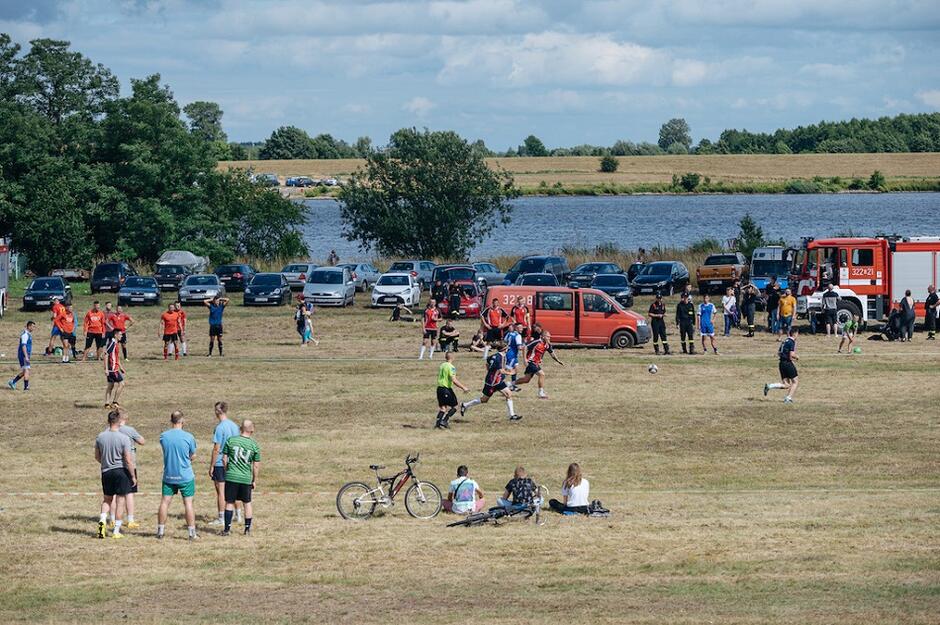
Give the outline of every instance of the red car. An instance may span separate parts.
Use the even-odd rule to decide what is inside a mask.
[[[459,311],[461,317],[468,318],[479,318],[483,307],[483,296],[477,284],[470,280],[456,282],[461,294]],[[450,316],[450,297],[437,304],[443,316]]]

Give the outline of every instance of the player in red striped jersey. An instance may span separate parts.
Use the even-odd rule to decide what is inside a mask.
[[[551,342],[551,334],[547,331],[543,331],[540,338],[532,341],[526,345],[526,352],[528,355],[528,360],[524,376],[516,381],[517,386],[530,382],[533,376],[537,376],[538,392],[539,399],[547,399],[548,397],[544,389],[544,379],[545,375],[542,369],[542,361],[543,357],[546,352],[561,366],[566,366],[555,355]]]
[[[106,392],[105,408],[111,408],[118,405],[118,401],[125,384],[125,370],[121,364],[120,355],[121,351],[119,346],[121,338],[123,334],[122,330],[115,329],[113,335],[109,340],[106,347],[105,370],[108,384]]]
[[[436,300],[430,299],[423,314],[423,327],[424,333],[419,357],[419,361],[423,359],[427,350],[429,355],[429,360],[433,359],[433,355],[438,335],[437,323],[440,318],[440,310],[438,309]]]

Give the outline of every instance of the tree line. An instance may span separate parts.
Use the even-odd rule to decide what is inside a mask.
[[[243,171],[216,171],[217,160],[228,155],[229,145],[221,128],[222,110],[212,102],[195,102],[182,109],[158,74],[131,80],[131,94],[121,97],[118,79],[107,68],[70,49],[69,42],[46,39],[33,40],[26,51],[6,34],[0,34],[0,235],[12,237],[15,247],[28,257],[31,269],[41,273],[62,266],[88,267],[96,258],[108,257],[152,263],[166,248],[185,248],[221,263],[241,255],[263,258],[295,256],[307,253],[299,229],[305,223],[303,208],[256,183]]]

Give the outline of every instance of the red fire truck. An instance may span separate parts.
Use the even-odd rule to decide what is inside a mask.
[[[797,253],[790,285],[796,285],[798,302],[797,312],[802,315],[821,310],[821,295],[827,284],[832,283],[840,296],[838,317],[841,324],[852,314],[858,314],[863,322],[884,320],[903,296],[906,289],[910,289],[915,300],[918,318],[923,318],[928,285],[936,285],[940,275],[940,237],[875,237],[871,238],[845,238],[805,239],[803,249]]]

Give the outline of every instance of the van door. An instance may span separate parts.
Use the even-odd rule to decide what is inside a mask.
[[[536,293],[534,310],[535,314],[535,319],[543,328],[551,333],[553,342],[564,343],[572,343],[576,341],[575,325],[574,292],[549,291]]]
[[[614,330],[612,320],[617,311],[611,303],[599,293],[579,292],[581,303],[579,330],[580,335],[577,337],[580,342],[594,344],[606,344]]]

